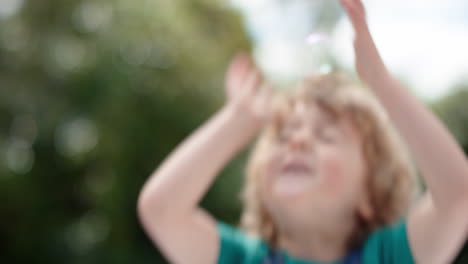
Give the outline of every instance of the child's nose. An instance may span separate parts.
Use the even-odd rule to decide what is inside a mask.
[[[306,151],[310,150],[313,144],[314,139],[311,135],[311,131],[305,126],[300,126],[302,127],[297,127],[293,133],[289,141],[289,146],[291,150],[302,151]]]

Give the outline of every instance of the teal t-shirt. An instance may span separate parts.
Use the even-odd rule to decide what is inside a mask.
[[[393,225],[379,230],[371,234],[364,244],[362,251],[362,264],[413,264],[414,260],[408,243],[405,221],[401,221]],[[248,235],[238,229],[220,222],[218,224],[218,232],[220,237],[221,245],[218,260],[218,264],[261,264],[263,260],[269,251],[269,246],[262,240]],[[319,262],[307,261],[294,258],[283,252],[282,253],[285,264],[323,264]],[[332,263],[337,264],[343,262],[340,260]]]

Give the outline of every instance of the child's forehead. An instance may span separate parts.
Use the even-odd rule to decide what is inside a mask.
[[[337,128],[347,134],[353,134],[357,132],[357,130],[349,115],[344,112],[329,108],[314,101],[298,100],[294,101],[290,101],[289,109],[282,119],[280,127],[286,128],[284,127],[296,126],[302,123],[310,124],[313,126],[332,126]]]
[[[299,121],[299,120],[317,122],[337,122],[340,118],[334,112],[333,114],[331,110],[324,107],[313,101],[296,100],[291,103],[290,108],[288,112],[286,117],[286,121],[290,120],[294,120]]]

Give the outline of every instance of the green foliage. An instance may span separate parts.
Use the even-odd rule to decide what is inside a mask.
[[[223,98],[223,74],[229,59],[238,49],[248,49],[249,45],[238,16],[219,0],[43,0],[25,2],[17,14],[0,16],[0,200],[0,245],[3,263],[165,263],[143,232],[136,217],[136,202],[139,190],[152,171],[173,148],[221,105]],[[201,204],[220,219],[234,223],[238,216],[240,207],[238,195],[245,156],[245,152],[228,166]],[[467,89],[460,90],[433,106],[467,151],[468,147],[468,117],[464,104],[468,97]],[[459,263],[465,263],[462,256]]]
[[[438,115],[463,148],[466,154],[468,151],[468,113],[466,103],[468,99],[468,88],[465,82],[457,86],[454,92],[433,105],[433,109]],[[468,263],[468,239],[455,262],[460,264],[464,263]]]
[[[468,99],[468,87],[467,82],[461,84],[457,86],[454,92],[433,105],[433,109],[439,116],[465,150],[466,153],[468,153],[468,113],[466,103]]]
[[[127,1],[93,0],[45,0],[41,1],[25,1],[21,11],[15,15],[0,18],[0,196],[3,201],[0,207],[0,246],[4,263],[153,263],[164,262],[142,231],[136,217],[136,201],[139,190],[150,173],[181,140],[219,107],[223,99],[223,75],[229,59],[238,49],[247,49],[249,45],[238,16],[220,1],[148,0]],[[204,205],[215,214],[227,220],[235,220],[239,203],[234,199],[220,199],[225,207],[215,204],[216,199],[207,199]],[[239,185],[239,162],[234,162],[226,171],[217,185]],[[220,191],[215,188],[209,195],[236,197],[236,190]]]

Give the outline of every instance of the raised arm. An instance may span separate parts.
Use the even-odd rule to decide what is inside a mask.
[[[414,255],[418,263],[451,263],[467,236],[468,226],[468,162],[462,150],[441,122],[421,103],[411,96],[403,86],[389,73],[380,56],[374,43],[367,24],[364,7],[360,0],[340,0],[343,6],[347,12],[355,31],[355,41],[356,67],[361,80],[371,88],[384,106],[406,143],[428,187],[428,192],[422,200],[410,213],[408,220],[408,229],[410,244]]]
[[[226,86],[228,100],[224,107],[173,151],[149,179],[141,192],[138,203],[138,213],[143,227],[154,243],[158,245],[161,251],[171,263],[215,263],[219,249],[219,239],[217,235],[215,221],[197,205],[218,173],[235,154],[254,137],[269,115],[269,103],[271,95],[271,89],[262,83],[261,75],[247,55],[239,55],[231,65],[227,73]]]

